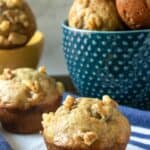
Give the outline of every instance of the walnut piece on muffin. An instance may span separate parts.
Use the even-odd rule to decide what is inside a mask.
[[[0,75],[0,121],[2,122],[2,126],[7,130],[12,132],[21,133],[30,133],[39,131],[41,128],[41,117],[42,113],[51,111],[55,111],[58,106],[59,106],[61,102],[61,98],[63,90],[63,86],[61,83],[57,84],[58,83],[46,73],[46,68],[44,67],[40,67],[38,71],[30,68],[21,68],[13,70],[12,70],[8,68],[4,69],[3,74]],[[32,125],[30,123],[31,121]]]
[[[129,28],[134,29],[143,29],[150,28],[150,0],[116,0],[116,3],[118,11],[122,19],[126,24]]]
[[[42,123],[43,127],[43,134],[48,150],[107,150],[105,149],[112,150],[125,150],[127,144],[129,140],[130,132],[130,125],[126,117],[121,114],[118,109],[118,104],[108,96],[104,95],[102,100],[91,98],[79,98],[75,99],[73,96],[68,96],[61,107],[59,107],[55,113],[52,112],[43,114],[43,119]]]
[[[115,1],[113,0],[74,0],[74,2],[69,12],[69,16],[68,21],[70,27],[81,29],[94,30],[119,30],[123,28],[123,25],[121,20],[119,16],[115,5]]]
[[[0,17],[0,48],[10,49],[13,48],[25,45],[31,38],[35,32],[36,30],[36,23],[35,18],[29,6],[25,0],[0,0],[0,12],[1,10]]]

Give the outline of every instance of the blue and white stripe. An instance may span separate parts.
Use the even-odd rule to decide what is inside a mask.
[[[150,150],[150,129],[146,128],[139,127],[135,126],[132,126],[132,133],[130,139],[130,141],[128,145],[127,150]]]

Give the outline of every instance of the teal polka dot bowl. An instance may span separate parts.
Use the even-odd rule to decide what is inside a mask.
[[[79,92],[82,96],[95,97],[100,97],[105,94],[109,94],[113,98],[123,105],[126,105],[142,109],[150,110],[150,29],[145,30],[123,31],[91,31],[69,28],[66,21],[62,26],[63,38],[63,46],[64,54],[69,72],[74,84]]]

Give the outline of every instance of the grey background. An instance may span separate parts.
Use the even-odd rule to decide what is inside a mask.
[[[66,74],[68,73],[66,68],[65,59],[64,61],[63,51],[61,45],[61,24],[67,17],[69,9],[73,1],[74,0],[27,0],[27,1],[30,5],[36,17],[38,26],[38,29],[44,33],[45,37],[45,46],[43,55],[39,65],[44,65],[47,67],[48,73],[53,75]]]

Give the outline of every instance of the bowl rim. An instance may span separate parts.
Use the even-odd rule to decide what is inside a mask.
[[[74,32],[91,33],[89,34],[122,34],[137,33],[144,33],[142,32],[146,33],[144,32],[150,33],[150,29],[145,29],[133,30],[129,30],[119,31],[121,30],[115,31],[94,31],[83,29],[79,29],[71,27],[68,26],[68,20],[66,20],[62,23],[61,27],[62,25],[62,28],[73,31]]]

